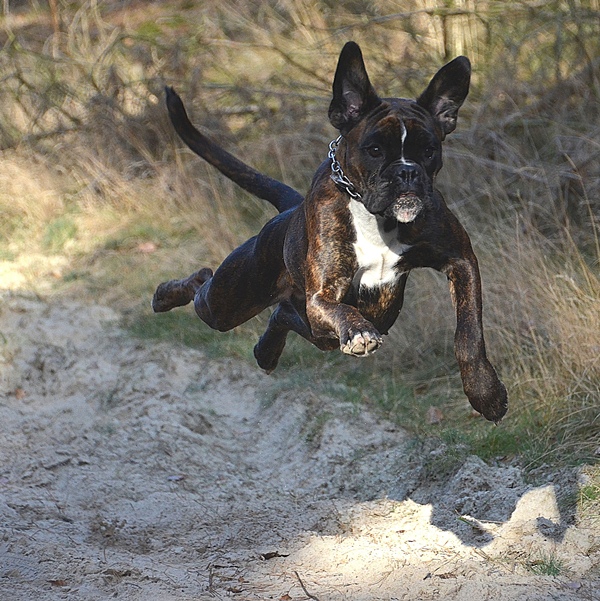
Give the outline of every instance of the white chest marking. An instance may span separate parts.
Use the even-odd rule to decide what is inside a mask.
[[[353,222],[356,232],[356,240],[353,244],[358,264],[358,269],[354,277],[353,284],[356,288],[363,287],[373,288],[388,283],[392,283],[398,279],[402,271],[395,268],[401,257],[411,246],[403,244],[396,239],[396,229],[386,233],[378,225],[377,218],[369,212],[360,201],[351,199],[349,207],[353,218]]]

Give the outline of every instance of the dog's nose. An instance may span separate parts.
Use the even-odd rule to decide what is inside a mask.
[[[420,169],[418,165],[409,163],[405,163],[400,166],[398,177],[401,183],[408,187],[414,186],[418,179],[420,174]]]

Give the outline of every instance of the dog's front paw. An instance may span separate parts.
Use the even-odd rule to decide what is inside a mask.
[[[382,344],[382,336],[373,328],[350,328],[343,339],[340,340],[340,348],[343,353],[355,356],[365,356],[374,352]]]
[[[487,361],[483,367],[478,370],[473,370],[473,374],[463,380],[464,389],[469,401],[473,408],[484,416],[488,420],[498,424],[507,412],[508,406],[508,397],[506,387],[498,377],[494,369]]]

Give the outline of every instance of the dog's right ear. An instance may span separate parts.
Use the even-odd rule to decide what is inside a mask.
[[[470,82],[471,68],[469,59],[464,56],[459,56],[441,68],[431,81],[426,89],[417,99],[417,103],[430,112],[440,129],[442,140],[456,128],[458,112],[468,94]]]
[[[381,102],[370,82],[367,74],[360,48],[355,42],[347,42],[341,51],[333,83],[333,97],[329,109],[329,117],[331,124],[343,134],[347,133],[369,112]]]

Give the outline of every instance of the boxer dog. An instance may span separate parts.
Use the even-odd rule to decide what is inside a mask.
[[[214,272],[206,267],[183,279],[159,284],[152,302],[153,310],[160,313],[193,301],[196,313],[212,329],[227,331],[275,305],[266,330],[253,350],[259,366],[269,373],[276,368],[290,329],[324,351],[340,348],[343,353],[359,357],[374,353],[400,314],[408,273],[415,268],[432,268],[446,274],[456,312],[455,353],[465,393],[474,409],[496,424],[507,412],[507,392],[486,355],[482,321],[482,298],[479,268],[468,235],[433,184],[442,164],[442,141],[456,128],[458,111],[467,96],[470,82],[470,63],[466,57],[458,57],[440,69],[417,100],[379,97],[370,82],[358,44],[349,41],[341,51],[334,79],[328,119],[341,135],[330,144],[328,158],[320,165],[304,200],[295,190],[252,169],[203,136],[190,122],[180,99],[172,89],[167,88],[167,106],[172,123],[185,144],[243,188],[273,204],[280,212],[256,235],[234,250]]]

